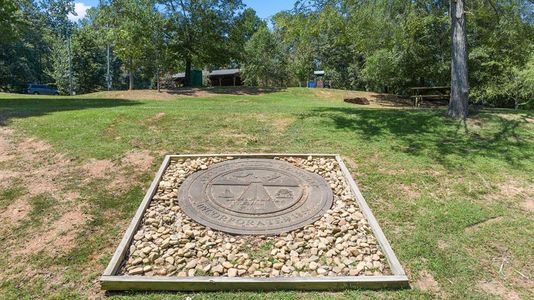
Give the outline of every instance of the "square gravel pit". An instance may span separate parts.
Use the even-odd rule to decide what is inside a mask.
[[[204,155],[170,155],[166,157],[101,279],[102,288],[106,290],[165,290],[188,291],[262,290],[337,290],[361,288],[375,289],[408,287],[408,278],[348,170],[339,155],[297,154],[208,154]],[[307,224],[296,219],[304,213],[281,214],[274,219],[258,220],[261,224],[271,222],[275,225],[286,222],[297,224],[287,231],[273,230],[251,234],[235,234],[235,229],[225,227],[242,219],[220,216],[205,207],[202,211],[218,218],[211,220],[197,219],[183,203],[192,196],[183,196],[185,187],[202,175],[220,168],[227,170],[227,164],[234,163],[241,167],[251,162],[262,164],[273,160],[285,171],[283,163],[298,168],[302,177],[324,180],[329,189],[325,197],[331,196],[331,202],[325,202],[328,207],[317,211],[303,210],[313,216]],[[233,194],[243,195],[238,200],[262,198],[287,199],[297,194],[305,194],[317,202],[319,190],[311,189],[301,192],[298,187],[304,185],[286,178],[278,179],[268,173],[262,173],[272,184],[268,186],[253,178],[241,184],[224,185],[227,178],[213,180],[219,197],[233,198]],[[255,202],[251,213],[260,213],[264,208]],[[240,169],[235,178],[253,176]],[[244,207],[234,205],[222,209],[240,209]],[[241,226],[243,230],[254,221],[249,220]],[[295,206],[307,206],[296,202]],[[210,194],[203,191],[199,195]]]

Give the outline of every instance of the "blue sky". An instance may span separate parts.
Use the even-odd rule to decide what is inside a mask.
[[[243,0],[244,3],[249,7],[253,8],[257,13],[260,18],[268,18],[280,11],[285,10],[291,9],[293,7],[294,1],[290,0]],[[75,8],[78,15],[77,17],[73,16],[70,16],[71,20],[77,20],[85,16],[85,11],[90,7],[98,5],[98,0],[75,0]]]

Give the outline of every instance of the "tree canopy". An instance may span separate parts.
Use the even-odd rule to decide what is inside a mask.
[[[64,92],[71,86],[80,93],[106,89],[107,65],[114,89],[154,87],[162,72],[168,74],[185,70],[188,83],[192,68],[208,70],[229,67],[242,67],[245,83],[251,85],[300,86],[311,78],[314,70],[324,70],[331,87],[393,93],[406,95],[410,87],[449,85],[451,78],[451,36],[450,1],[362,0],[297,0],[292,10],[279,12],[269,20],[262,20],[239,0],[103,0],[80,22],[70,22],[67,15],[73,12],[73,0],[1,0],[0,19],[0,88],[6,90],[28,82],[54,83]],[[534,47],[534,3],[529,0],[465,0],[470,100],[499,106],[522,107],[533,97],[532,82]]]

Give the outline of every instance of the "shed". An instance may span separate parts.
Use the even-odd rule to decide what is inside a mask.
[[[243,84],[241,78],[241,69],[222,69],[220,70],[215,70],[209,73],[208,76],[212,86],[238,86]]]

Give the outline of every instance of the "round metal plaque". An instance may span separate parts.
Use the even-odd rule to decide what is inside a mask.
[[[188,177],[179,189],[178,198],[182,210],[195,221],[213,229],[236,234],[277,234],[295,229],[314,222],[324,215],[331,206],[333,201],[333,196],[331,188],[321,176],[298,168],[286,162],[270,159],[238,159],[215,164],[205,170],[197,172]]]

